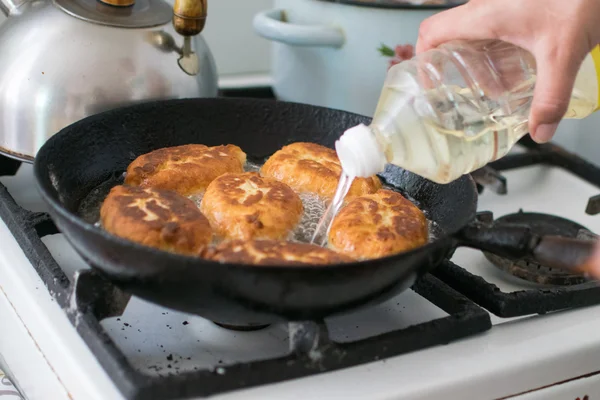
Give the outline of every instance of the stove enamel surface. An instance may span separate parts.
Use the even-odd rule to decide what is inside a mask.
[[[199,317],[170,310],[132,297],[121,314],[101,319],[99,327],[119,351],[115,354],[95,342],[86,342],[75,298],[62,302],[52,284],[65,287],[81,278],[89,268],[60,233],[43,236],[42,240],[70,282],[53,282],[48,289],[4,222],[0,221],[0,317],[2,333],[0,337],[0,365],[26,399],[125,399],[127,392],[116,383],[97,357],[103,354],[110,360],[125,360],[135,372],[154,378],[177,379],[195,371],[210,370],[216,379],[226,379],[236,364],[285,356],[291,351],[288,324],[274,325],[262,330],[247,332],[227,330]],[[434,399],[509,398],[538,399],[594,398],[599,395],[600,347],[600,305],[504,319],[490,313],[493,327],[441,345],[428,346],[393,357],[305,377],[214,394],[215,399],[295,399],[318,398],[393,399]],[[508,195],[499,195],[486,188],[480,198],[479,209],[493,212],[495,217],[522,211],[555,214],[579,223],[593,232],[600,232],[600,218],[584,213],[589,198],[598,194],[599,189],[562,168],[546,165],[533,165],[501,172],[507,181]],[[324,321],[331,341],[338,343],[349,343],[436,320],[449,319],[445,304],[437,304],[422,296],[422,289],[407,291],[381,305]],[[480,251],[458,248],[451,261],[470,273],[482,277],[505,293],[540,289],[539,285],[524,282],[509,276],[492,265]],[[22,165],[16,176],[0,178],[18,205],[28,210],[38,212],[46,211],[35,189],[31,165]]]

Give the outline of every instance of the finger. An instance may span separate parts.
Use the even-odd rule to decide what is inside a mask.
[[[583,58],[573,54],[572,49],[565,49],[557,44],[540,52],[536,52],[537,75],[530,117],[529,126],[533,139],[541,143],[549,141],[554,135],[560,120],[564,117],[570,101],[575,79],[582,62]]]
[[[443,43],[455,40],[498,39],[497,33],[496,22],[499,18],[490,18],[491,8],[484,2],[468,3],[445,11],[428,18],[421,23],[416,48],[416,53],[419,54],[428,50],[436,47]]]

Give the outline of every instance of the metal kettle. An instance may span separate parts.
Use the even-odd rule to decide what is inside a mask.
[[[0,0],[0,8],[8,17],[0,26],[0,153],[29,163],[48,138],[66,126],[87,116],[116,107],[150,100],[193,97],[213,97],[217,95],[217,75],[214,60],[204,40],[199,34],[204,27],[207,11],[206,0],[176,0],[172,6],[161,0]]]

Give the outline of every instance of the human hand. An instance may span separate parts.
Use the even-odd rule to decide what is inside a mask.
[[[418,54],[452,40],[496,39],[511,43],[527,50],[535,56],[537,68],[537,78],[529,122],[529,129],[534,140],[541,142],[549,141],[555,133],[558,124],[567,110],[575,79],[584,58],[600,41],[600,0],[504,0],[471,0],[466,4],[432,16],[421,24],[416,50]]]

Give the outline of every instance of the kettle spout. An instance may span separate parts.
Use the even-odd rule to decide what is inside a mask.
[[[4,15],[8,17],[8,16],[15,15],[20,13],[19,8],[24,4],[28,2],[30,0],[0,0],[0,10]]]

